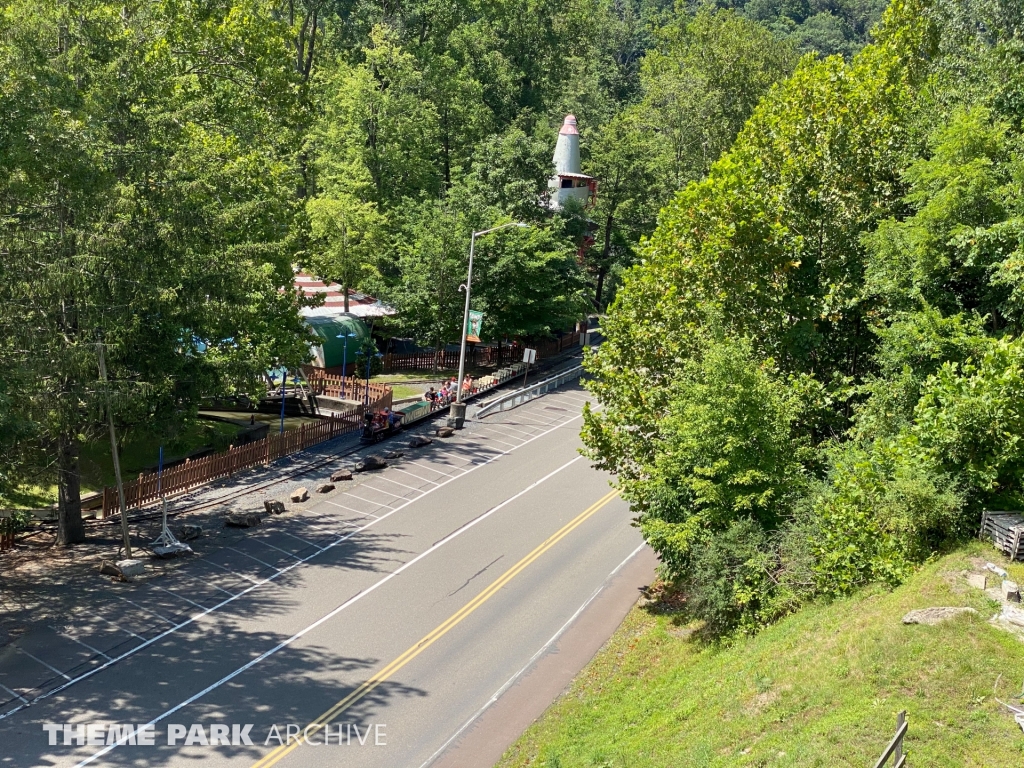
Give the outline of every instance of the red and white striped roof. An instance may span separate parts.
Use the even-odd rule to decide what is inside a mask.
[[[296,271],[293,284],[306,298],[324,294],[324,302],[320,307],[304,308],[302,314],[306,316],[323,316],[344,313],[344,296],[342,286],[336,282],[327,283],[316,277],[301,271]],[[349,313],[356,316],[371,316],[394,315],[395,311],[368,294],[349,289]]]

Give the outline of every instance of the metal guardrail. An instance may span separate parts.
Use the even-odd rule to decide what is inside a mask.
[[[475,414],[475,418],[481,418],[496,412],[509,410],[545,394],[550,391],[559,387],[568,382],[579,378],[583,371],[583,365],[578,365],[542,381],[511,393],[502,396],[485,405]]]

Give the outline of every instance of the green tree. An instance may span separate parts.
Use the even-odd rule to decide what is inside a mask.
[[[290,287],[289,238],[295,176],[288,155],[295,115],[294,71],[288,64],[287,31],[258,2],[221,3],[201,9],[160,2],[124,16],[121,7],[93,0],[76,5],[17,3],[4,8],[0,56],[7,79],[0,100],[7,120],[2,136],[0,303],[2,334],[13,340],[11,404],[33,425],[39,449],[56,477],[59,497],[59,543],[82,541],[79,453],[81,442],[95,435],[110,397],[116,417],[124,424],[173,424],[195,409],[203,393],[258,390],[264,369],[277,362],[299,363],[309,353]],[[102,329],[112,381],[108,389],[97,386],[96,329]],[[55,46],[51,30],[61,30]]]
[[[335,196],[320,196],[309,201],[307,207],[313,240],[314,251],[309,258],[309,264],[318,276],[326,280],[337,282],[342,286],[345,313],[349,311],[349,289],[362,287],[368,276],[380,272],[377,268],[378,252],[387,246],[384,236],[384,220],[374,203],[361,201],[351,195],[342,194]]]

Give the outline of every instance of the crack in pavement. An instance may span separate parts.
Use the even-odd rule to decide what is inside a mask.
[[[482,574],[501,559],[505,556],[500,554],[495,560],[488,564],[471,576],[457,589],[446,596],[450,597],[456,594],[467,586],[468,586],[470,582]]]

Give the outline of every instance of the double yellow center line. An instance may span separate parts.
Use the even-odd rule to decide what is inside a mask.
[[[542,543],[488,586],[474,598],[394,660],[309,724],[303,732],[311,737],[397,672],[466,618],[533,562],[589,518],[618,496],[618,491],[612,491],[585,510]],[[295,739],[292,743],[279,746],[255,764],[252,768],[267,768],[276,764],[287,755],[301,745],[301,739]]]

